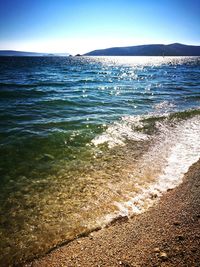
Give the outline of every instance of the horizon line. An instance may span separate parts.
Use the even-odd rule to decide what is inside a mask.
[[[112,48],[117,48],[134,47],[140,46],[157,45],[162,45],[166,46],[174,44],[178,44],[188,46],[200,46],[200,43],[199,45],[195,44],[188,44],[176,42],[172,42],[174,43],[163,44],[165,43],[152,43],[144,44],[134,45],[118,46],[112,46],[104,48],[99,48],[91,50],[90,51],[85,53],[80,53],[83,55],[93,51],[100,50],[102,50]],[[41,52],[33,51],[23,50],[7,49],[0,49],[0,53],[1,51],[14,52],[30,53],[45,54],[69,54],[67,55],[80,54],[77,52],[78,53],[62,52]]]

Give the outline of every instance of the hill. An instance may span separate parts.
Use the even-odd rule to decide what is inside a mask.
[[[142,45],[136,46],[120,47],[116,47],[104,49],[96,50],[87,53],[84,55],[91,56],[164,56],[200,56],[200,46],[187,45],[176,43],[167,45],[160,44]]]
[[[45,53],[29,52],[20,51],[8,50],[0,50],[0,56],[32,56],[30,57],[41,56],[66,56],[70,55],[67,53]]]

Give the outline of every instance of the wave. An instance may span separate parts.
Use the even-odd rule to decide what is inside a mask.
[[[200,115],[186,121],[182,124],[177,125],[173,130],[168,129],[168,127],[163,125],[159,138],[159,142],[150,148],[147,154],[143,156],[141,166],[146,170],[142,172],[146,172],[153,168],[156,176],[156,171],[154,170],[160,168],[160,174],[156,178],[154,183],[145,188],[138,188],[140,193],[134,197],[129,196],[129,200],[123,203],[116,203],[116,205],[119,209],[119,213],[124,215],[129,215],[133,213],[140,213],[144,211],[153,204],[152,196],[159,197],[166,191],[175,187],[181,183],[184,175],[192,164],[196,162],[200,157]],[[151,168],[146,166],[152,163]]]
[[[60,86],[65,86],[69,83],[67,82],[44,82],[28,83],[22,83],[24,84],[16,83],[2,83],[1,81],[0,86],[5,87],[3,86],[10,88],[8,87],[23,88],[30,88],[40,86],[55,86],[53,87]]]
[[[141,116],[139,114],[138,116],[130,117],[123,117],[120,122],[116,122],[109,126],[104,133],[96,137],[92,140],[92,143],[96,146],[100,144],[107,143],[109,148],[111,148],[117,145],[121,145],[124,146],[126,141],[128,140],[132,140],[136,141],[145,140],[148,138],[148,135],[137,131],[135,130],[144,126],[141,120]]]
[[[87,77],[83,79],[82,79],[75,77],[71,80],[61,81],[55,82],[57,81],[52,82],[44,81],[29,83],[19,83],[15,82],[11,83],[4,82],[0,82],[0,87],[13,88],[25,88],[42,87],[68,87],[79,84],[92,83],[99,83],[99,80],[93,79]]]
[[[47,94],[47,92],[39,90],[33,89],[31,90],[22,90],[18,91],[14,90],[0,90],[0,97],[3,98],[13,98],[15,99],[25,97],[29,97],[42,96]]]
[[[99,218],[98,222],[101,226],[107,224],[115,218],[119,216],[131,216],[134,214],[142,213],[155,203],[164,192],[175,187],[181,183],[184,175],[188,171],[189,167],[197,161],[200,157],[200,109],[169,114],[164,116],[156,115],[137,116],[124,118],[117,125],[108,127],[105,133],[92,141],[97,145],[102,142],[107,142],[112,147],[115,145],[127,145],[128,141],[124,139],[130,139],[135,141],[144,139],[144,137],[150,139],[150,144],[147,150],[138,161],[133,172],[129,178],[133,180],[134,186],[134,190],[127,193],[123,196],[123,199],[115,202],[116,211],[101,218]],[[153,124],[154,131],[150,134],[146,134],[139,139],[135,133],[138,130],[144,129],[147,122]],[[127,130],[126,136],[123,134],[125,133],[119,129]],[[118,132],[118,135],[113,133],[114,131]],[[119,137],[120,133],[123,137]]]
[[[165,101],[158,105],[155,105],[156,113],[152,113],[147,115],[123,116],[121,120],[110,125],[107,128],[102,134],[94,138],[92,142],[95,146],[106,143],[110,149],[115,146],[120,145],[124,146],[127,141],[140,141],[147,140],[153,132],[158,131],[156,122],[163,121],[170,123],[175,122],[175,120],[186,119],[196,115],[200,115],[200,109],[193,109],[185,111],[179,112],[167,112],[176,107],[172,104],[168,103]],[[166,113],[161,113],[164,111]]]

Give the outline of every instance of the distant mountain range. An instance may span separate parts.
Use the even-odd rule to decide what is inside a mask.
[[[48,57],[55,56],[69,56],[69,54],[67,53],[45,53],[29,52],[18,51],[10,50],[0,50],[0,56],[29,56],[33,57],[38,56],[50,56]]]
[[[83,55],[90,56],[200,56],[200,46],[188,45],[177,43],[167,45],[159,44],[141,45],[137,46],[119,47],[114,47],[105,49],[101,49],[92,51],[85,54]],[[0,56],[29,56],[33,57],[40,56],[46,56],[50,57],[57,56],[68,56],[71,54],[67,53],[45,53],[29,52],[9,50],[0,50]]]
[[[186,45],[178,43],[172,43],[174,44],[165,45],[161,44],[141,45],[137,46],[121,47],[116,47],[104,49],[96,50],[87,53],[84,55],[91,56],[200,56],[200,46]]]

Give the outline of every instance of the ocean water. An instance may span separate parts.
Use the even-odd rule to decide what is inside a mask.
[[[178,185],[182,180],[184,174],[193,163],[200,158],[200,57],[5,57],[0,59],[0,202],[0,265],[5,266],[17,264],[43,254],[55,247],[95,229],[103,227],[118,216],[132,216],[145,211],[159,199],[163,192]]]

